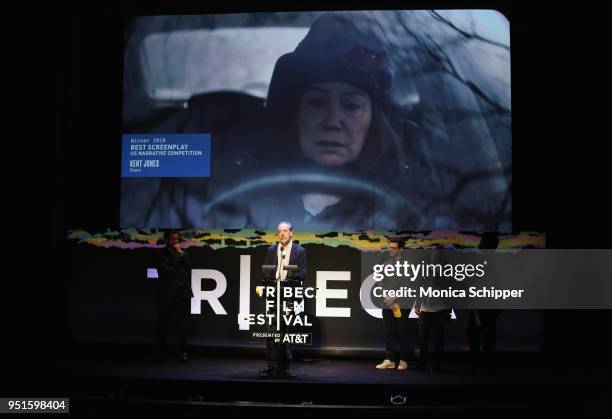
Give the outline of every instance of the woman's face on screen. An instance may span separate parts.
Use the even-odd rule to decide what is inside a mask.
[[[303,93],[300,100],[298,110],[298,125],[299,145],[305,157],[322,166],[329,167],[339,167],[356,160],[363,149],[370,127],[372,116],[372,105],[369,96],[362,90],[349,84],[338,82],[322,82],[309,85]]]

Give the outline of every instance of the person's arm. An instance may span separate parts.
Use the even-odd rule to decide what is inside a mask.
[[[387,289],[396,292],[400,289],[400,281],[398,277],[394,274],[388,277],[387,278]],[[393,309],[393,306],[397,299],[397,297],[393,297],[387,296],[383,299],[385,304],[389,309]]]
[[[183,274],[187,276],[189,278],[191,271],[191,260],[189,255],[187,252],[183,251],[182,256],[177,256],[179,259],[179,263],[180,263],[183,270]]]
[[[423,302],[423,298],[420,295],[420,288],[424,286],[424,279],[423,275],[419,275],[416,279],[415,277],[414,286],[415,291],[416,289],[416,296],[415,298],[413,307],[417,315],[420,315],[421,311],[421,306]]]
[[[264,265],[277,265],[278,261],[276,255],[276,250],[275,246],[269,246],[264,261]],[[261,282],[265,285],[271,285],[274,281],[274,273],[262,273],[262,278]]]
[[[270,246],[267,250],[266,256],[264,260],[264,264],[269,265],[277,265],[277,263],[276,252],[273,252],[274,246]]]
[[[297,266],[297,270],[288,279],[295,282],[301,282],[305,280],[306,274],[307,257],[305,248],[301,248],[301,253],[300,251],[298,255]]]
[[[173,277],[180,276],[185,274],[185,270],[181,263],[177,260],[178,256],[169,253],[164,250],[159,253],[158,260],[157,268],[159,277]]]

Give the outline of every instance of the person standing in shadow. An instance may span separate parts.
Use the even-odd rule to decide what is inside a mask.
[[[419,317],[419,334],[418,339],[420,348],[419,361],[417,365],[417,370],[425,370],[427,361],[431,363],[429,370],[431,372],[439,372],[444,350],[444,339],[445,327],[451,317],[451,309],[448,301],[444,298],[432,296],[424,297],[419,296],[415,301],[415,312]],[[420,287],[424,289],[426,288],[439,289],[443,288],[445,284],[445,279],[439,274],[429,276],[422,276],[420,279]],[[438,249],[432,249],[429,264],[443,265],[448,261]],[[433,330],[435,348],[433,353],[430,357],[429,346],[429,337]]]
[[[470,309],[467,330],[467,338],[470,355],[470,365],[466,370],[467,373],[472,373],[483,372],[492,375],[495,371],[495,364],[497,332],[497,322],[502,310],[498,309]],[[499,244],[499,240],[498,233],[490,231],[483,234],[478,246],[479,249],[496,249]]]
[[[156,255],[156,266],[159,278],[156,295],[158,306],[158,318],[155,343],[155,354],[157,361],[163,362],[166,358],[166,340],[172,321],[176,334],[175,358],[179,362],[190,363],[186,348],[186,325],[190,310],[190,301],[194,294],[191,285],[191,261],[187,252],[183,251],[180,245],[180,237],[177,231],[171,230],[164,233],[165,246]]]
[[[400,344],[399,361],[397,365],[397,370],[407,370],[408,366],[407,361],[409,353],[408,332],[408,320],[410,312],[410,308],[406,306],[406,302],[396,297],[387,295],[383,297],[382,306],[382,312],[385,331],[385,359],[380,364],[376,365],[376,369],[396,369],[396,346],[398,339]],[[391,238],[388,247],[391,258],[385,264],[393,265],[402,260],[402,253],[405,245],[404,240],[397,238]],[[401,283],[396,276],[385,276],[382,282],[382,289],[388,291],[397,292],[400,288]]]

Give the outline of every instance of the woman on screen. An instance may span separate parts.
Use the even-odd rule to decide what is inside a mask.
[[[211,207],[211,215],[218,225],[234,225],[237,215],[242,214],[244,220],[238,224],[255,227],[264,227],[280,217],[291,217],[300,226],[329,229],[381,228],[385,229],[405,227],[420,229],[422,220],[416,199],[409,198],[411,178],[406,162],[404,145],[389,121],[393,83],[393,72],[388,53],[373,31],[373,22],[365,17],[359,19],[338,14],[324,14],[314,22],[309,32],[295,50],[280,57],[276,63],[266,102],[265,152],[261,157],[267,170],[258,178],[239,185],[240,192],[231,198],[239,203],[228,210],[227,198],[224,206],[227,214]],[[245,199],[235,200],[241,193]]]

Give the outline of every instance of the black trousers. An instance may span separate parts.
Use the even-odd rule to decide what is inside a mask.
[[[429,338],[432,331],[433,331],[435,345],[435,349],[431,358],[434,367],[438,367],[442,358],[444,350],[444,336],[445,326],[450,315],[450,310],[443,310],[436,312],[421,312],[419,316],[419,336],[420,352],[419,365],[424,366],[426,362],[430,360],[429,347]]]
[[[492,367],[494,363],[494,357],[496,350],[497,321],[500,311],[496,310],[479,309],[477,310],[470,310],[467,331],[467,338],[471,357],[471,361],[474,366],[483,366]]]
[[[164,355],[166,352],[166,340],[171,326],[174,326],[174,330],[176,335],[175,350],[176,355],[179,356],[186,352],[186,325],[190,310],[190,297],[185,298],[163,299],[158,299],[158,319],[156,331],[156,350],[159,355]]]
[[[398,339],[399,341],[400,345],[399,360],[407,360],[409,355],[408,326],[408,318],[411,310],[401,310],[401,318],[394,318],[392,309],[384,309],[382,310],[385,329],[385,358],[393,362],[397,362],[396,355],[396,347]]]

